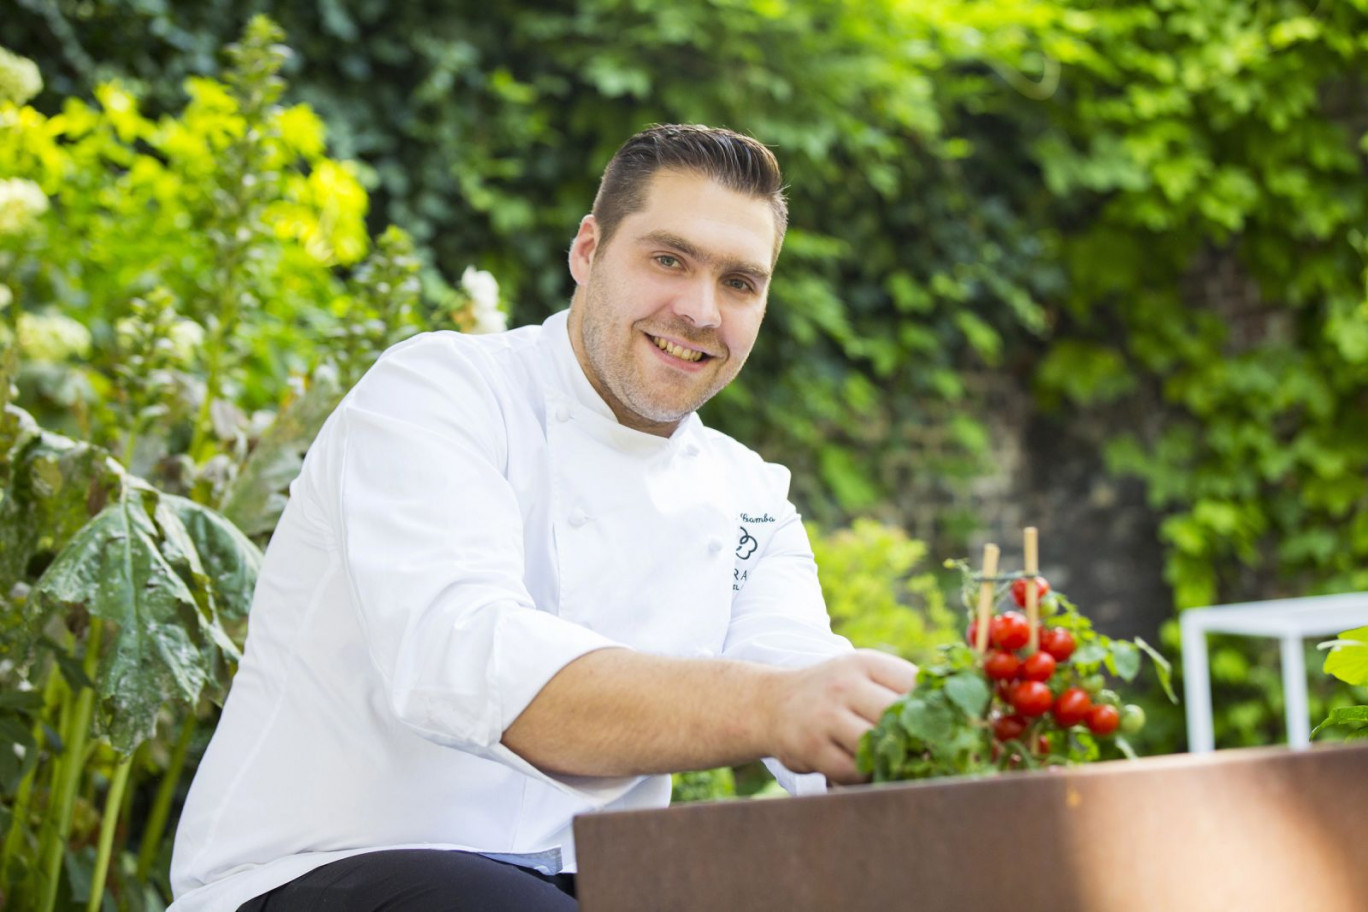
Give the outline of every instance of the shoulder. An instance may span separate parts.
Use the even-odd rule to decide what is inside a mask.
[[[787,501],[791,478],[791,472],[783,465],[765,460],[760,454],[726,434],[700,424],[699,428],[701,445],[716,459],[725,465],[727,473],[738,493],[752,497],[758,495],[765,500]]]
[[[536,386],[531,381],[536,358],[532,355],[542,328],[533,326],[502,333],[477,336],[453,331],[434,331],[420,334],[388,348],[348,394],[343,406],[412,418],[446,415],[454,421],[495,418],[508,403],[524,397]]]

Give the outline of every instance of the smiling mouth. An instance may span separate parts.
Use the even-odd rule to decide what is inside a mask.
[[[713,357],[705,352],[685,347],[662,338],[647,334],[651,342],[666,353],[686,362],[696,363]]]

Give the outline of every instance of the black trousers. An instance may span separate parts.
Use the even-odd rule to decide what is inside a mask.
[[[327,864],[242,905],[237,912],[525,912],[576,912],[574,874],[546,875],[469,852],[438,850],[412,849],[365,853]]]

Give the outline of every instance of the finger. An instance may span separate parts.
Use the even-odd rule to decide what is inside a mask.
[[[830,781],[845,785],[855,785],[867,782],[868,778],[859,771],[853,755],[847,752],[833,741],[824,753],[819,768]]]
[[[904,695],[872,681],[867,681],[852,690],[848,702],[848,708],[872,725],[877,723],[889,706]]]
[[[916,665],[896,656],[874,650],[861,650],[857,653],[861,658],[866,673],[873,681],[901,694],[911,691],[915,685],[918,670]]]
[[[834,722],[828,732],[829,739],[844,752],[852,757],[856,754],[861,740],[865,734],[873,727],[870,722],[853,712],[843,712]]]

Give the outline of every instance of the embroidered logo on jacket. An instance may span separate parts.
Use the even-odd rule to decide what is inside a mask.
[[[758,547],[758,540],[752,536],[745,527],[740,527],[741,536],[736,551],[737,557],[743,560],[749,559],[754,553]]]

